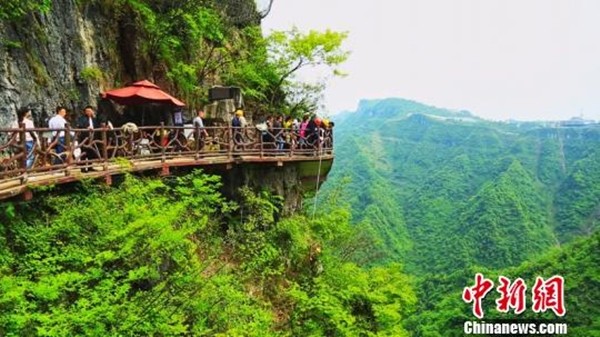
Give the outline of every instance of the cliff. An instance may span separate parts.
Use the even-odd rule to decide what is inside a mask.
[[[36,12],[18,21],[8,21],[0,22],[0,41],[4,41],[0,53],[0,126],[6,127],[16,118],[15,112],[20,106],[28,105],[32,107],[37,126],[42,125],[46,118],[52,115],[57,105],[64,105],[73,110],[88,104],[96,103],[99,92],[105,88],[106,83],[112,83],[123,75],[122,66],[125,55],[119,52],[117,47],[122,36],[118,34],[118,22],[102,14],[96,6],[78,6],[75,0],[61,0],[53,2],[52,9],[44,13]]]
[[[253,1],[245,0],[175,2],[171,1],[106,0],[45,0],[29,4],[30,1],[18,1],[0,10],[0,127],[6,127],[16,118],[15,113],[20,106],[31,106],[36,125],[44,125],[47,118],[53,114],[57,105],[65,105],[69,111],[77,113],[87,104],[98,105],[100,92],[141,79],[149,79],[192,106],[206,103],[206,89],[213,85],[228,82],[244,86],[243,79],[230,75],[237,65],[232,61],[240,54],[262,59],[251,39],[262,39],[260,32],[260,18]],[[20,5],[24,15],[14,14]],[[42,9],[40,4],[48,2],[48,8]]]

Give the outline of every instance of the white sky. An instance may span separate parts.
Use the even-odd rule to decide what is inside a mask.
[[[330,80],[325,96],[328,113],[336,113],[342,110],[355,110],[359,100],[365,98],[402,97],[445,108],[468,110],[479,116],[490,119],[567,119],[575,115],[600,120],[600,0],[372,0],[368,1],[318,0],[275,0],[271,13],[263,22],[264,31],[289,29],[294,25],[303,30],[315,29],[319,30],[330,29],[350,32],[344,47],[353,53],[342,68],[350,76]]]

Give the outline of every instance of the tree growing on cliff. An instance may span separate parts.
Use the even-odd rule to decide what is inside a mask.
[[[349,52],[342,48],[343,41],[348,37],[348,32],[337,32],[329,30],[322,32],[312,30],[305,34],[295,27],[288,31],[275,31],[268,37],[270,57],[278,70],[278,79],[271,89],[270,103],[272,108],[276,108],[287,100],[290,105],[307,109],[314,108],[319,100],[315,101],[315,87],[322,87],[318,85],[299,85],[299,80],[295,77],[301,69],[309,67],[325,67],[332,76],[344,76],[343,72],[338,67],[349,57]],[[289,101],[290,100],[303,103],[299,105]],[[316,82],[324,83],[324,79],[320,79]],[[303,87],[307,90],[297,90]]]

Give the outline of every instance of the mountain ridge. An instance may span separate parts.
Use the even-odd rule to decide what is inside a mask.
[[[451,264],[440,268],[424,267],[429,261],[441,260],[447,254],[443,249],[452,249],[465,265],[483,261],[481,266],[500,268],[522,263],[536,252],[570,240],[575,236],[594,232],[598,227],[600,201],[600,176],[591,174],[585,168],[596,159],[596,145],[600,145],[600,127],[593,125],[582,127],[548,127],[542,122],[523,125],[488,121],[476,117],[466,120],[458,116],[465,115],[404,99],[362,100],[359,109],[336,125],[336,160],[323,193],[346,177],[350,178],[346,196],[353,210],[355,222],[365,221],[378,228],[391,259],[407,259],[407,270],[419,274],[431,270],[438,272],[451,271]],[[456,236],[458,229],[481,222],[491,224],[490,219],[496,217],[509,229],[499,229],[493,236],[522,233],[506,239],[493,238],[485,246],[475,235],[465,242]],[[504,257],[496,264],[480,259],[465,251],[469,247],[494,251]],[[529,248],[521,249],[517,243],[528,237],[537,237]],[[393,241],[404,242],[405,247],[394,247]],[[491,213],[483,217],[481,210]],[[445,248],[430,248],[431,244]],[[572,195],[564,199],[560,195]],[[513,211],[501,211],[507,207]]]

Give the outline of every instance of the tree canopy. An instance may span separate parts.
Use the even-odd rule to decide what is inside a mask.
[[[270,56],[277,69],[277,81],[272,89],[271,98],[271,103],[274,103],[278,95],[284,94],[288,99],[292,100],[291,110],[303,112],[317,108],[320,93],[325,85],[324,79],[320,79],[312,83],[301,82],[295,76],[302,68],[324,66],[333,76],[342,76],[343,72],[337,67],[347,60],[349,53],[341,47],[348,34],[347,32],[337,32],[329,30],[322,32],[311,30],[306,34],[295,28],[288,31],[274,31],[267,37]]]

